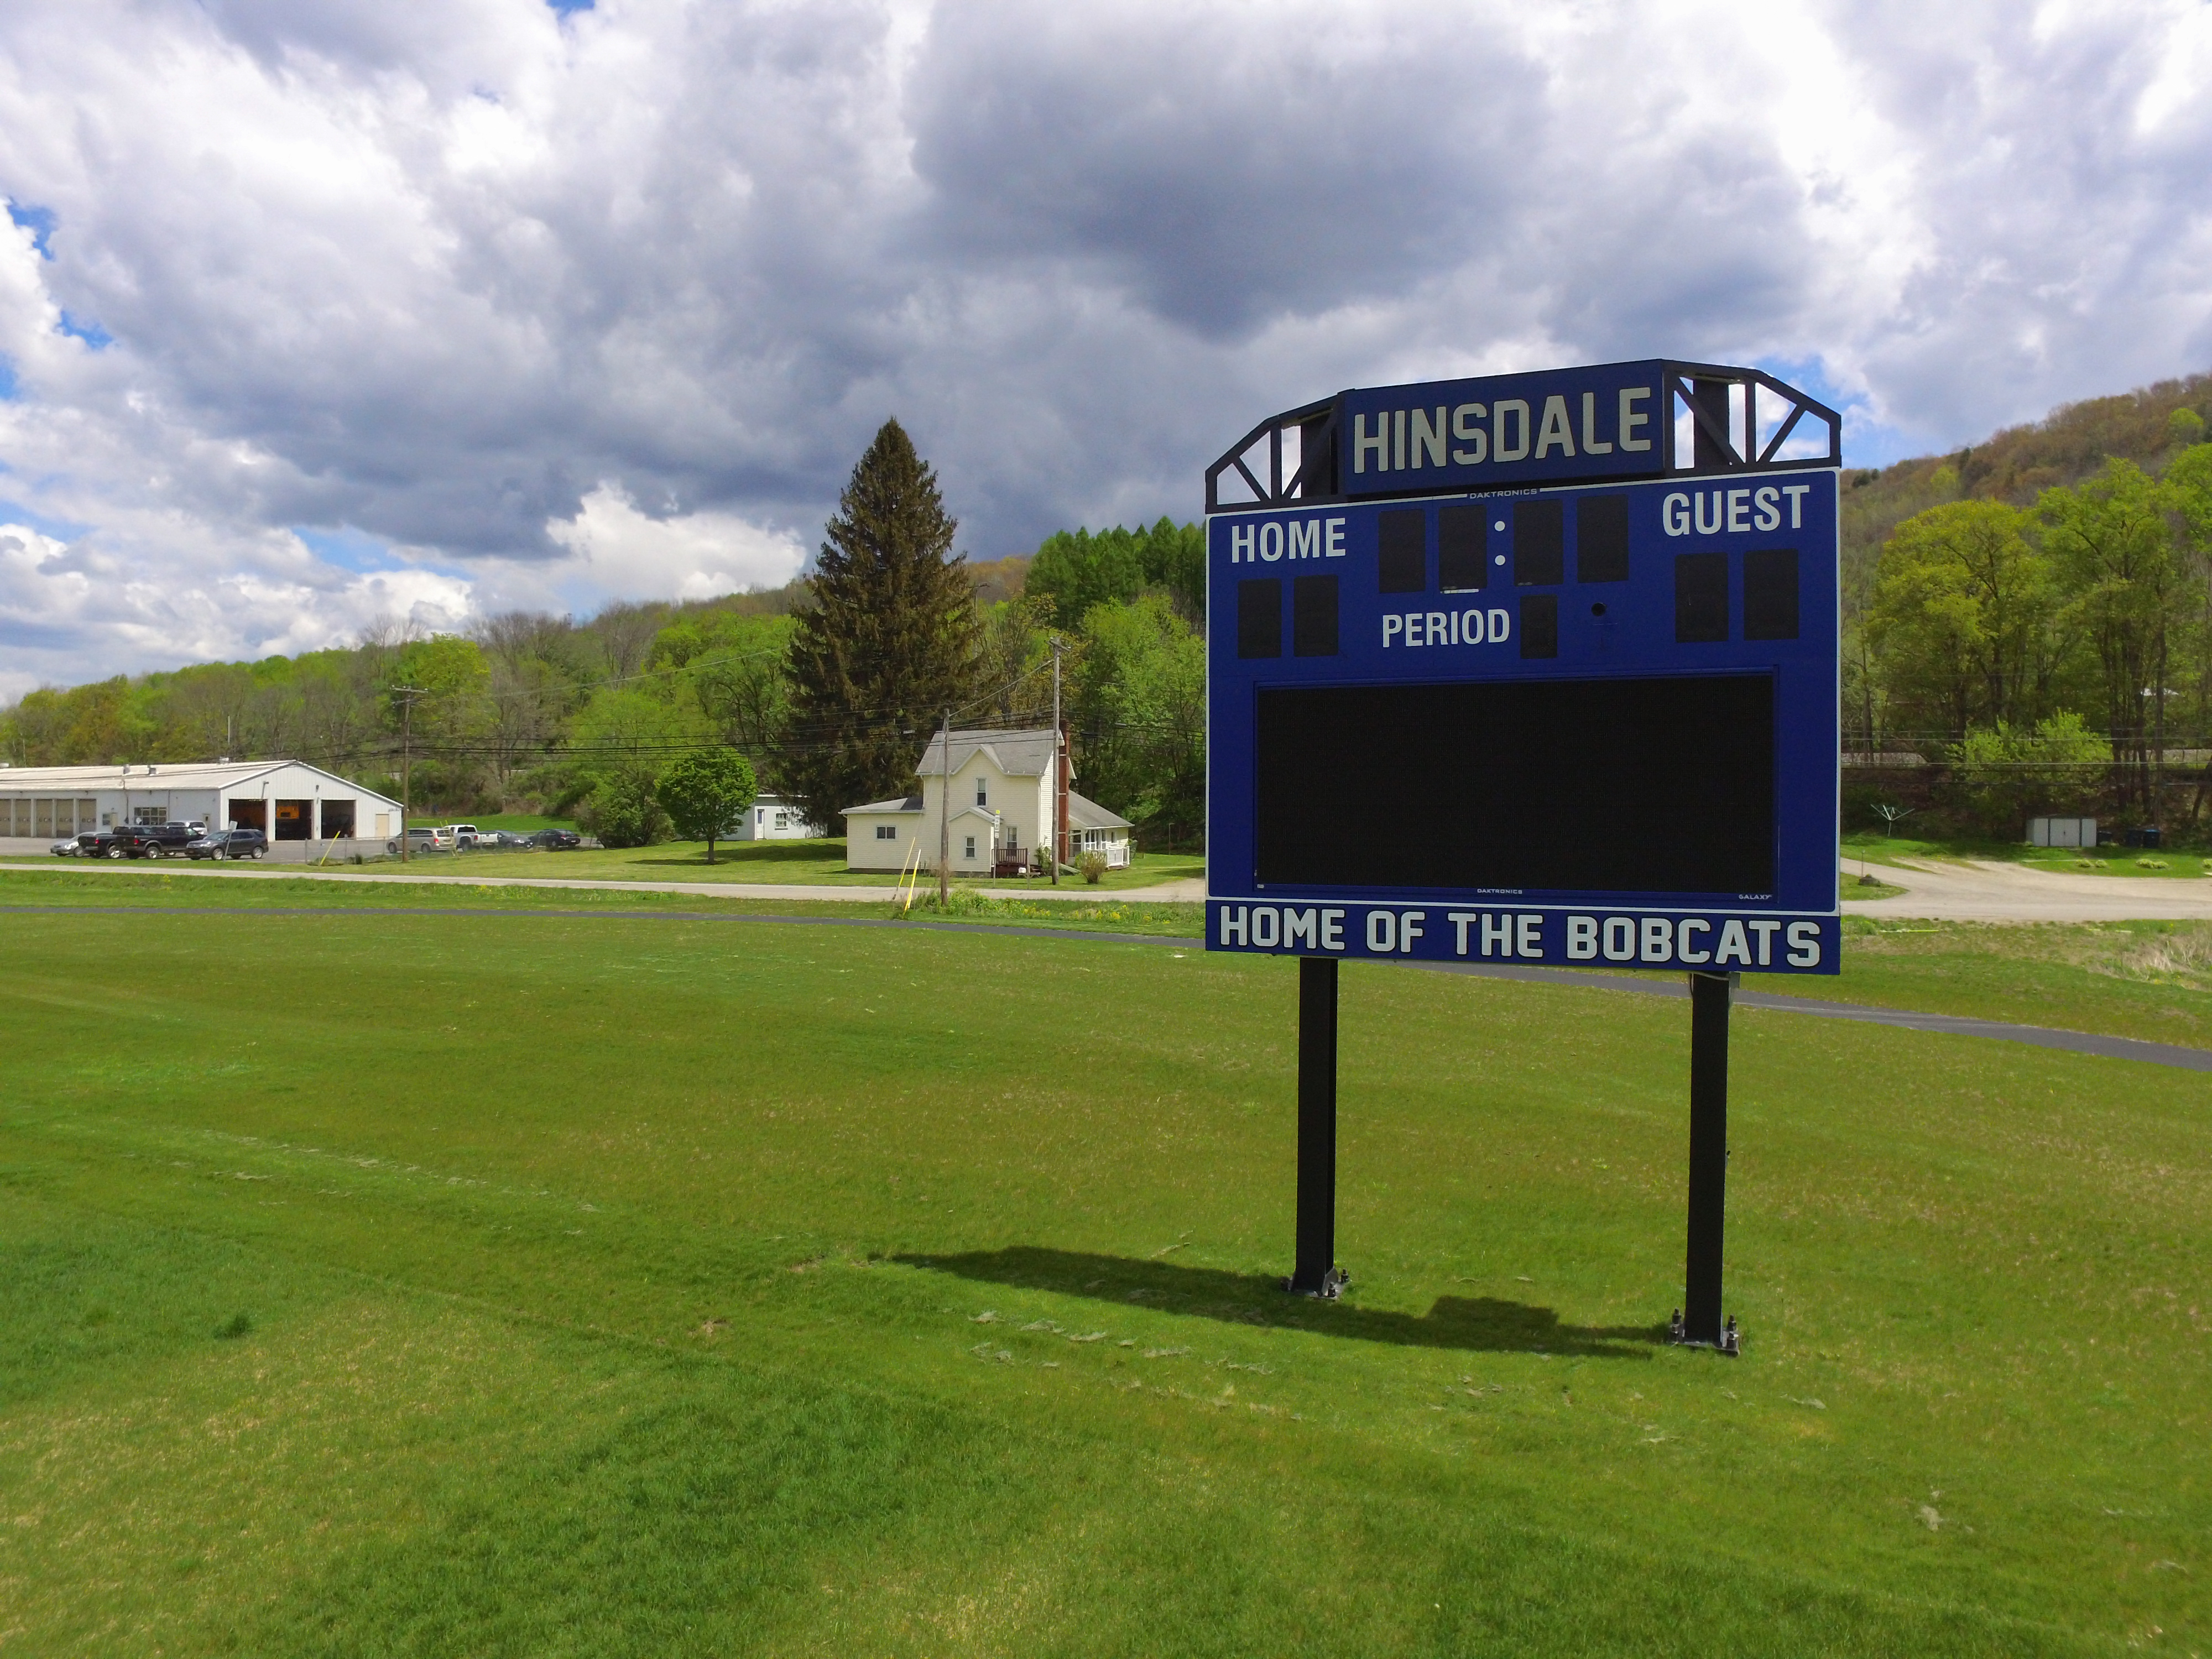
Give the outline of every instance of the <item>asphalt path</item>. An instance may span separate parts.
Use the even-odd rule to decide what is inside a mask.
[[[2018,1042],[2071,1053],[2212,1073],[2212,1050],[2121,1037],[1763,993],[1737,991],[1736,1006],[1940,1034]],[[1186,938],[1003,925],[832,916],[780,916],[712,912],[475,909],[446,905],[434,908],[378,908],[376,915],[539,917],[595,921],[702,921],[780,926],[827,926],[897,928],[1043,939],[1067,942],[1165,946],[1184,955],[1202,951],[1202,941]],[[1401,964],[1420,969],[1578,988],[1686,999],[1688,989],[1681,973],[1625,974],[1477,963],[1417,963]],[[365,912],[296,907],[70,906],[0,906],[0,914],[229,915],[264,916],[359,916]]]
[[[1738,989],[1733,999],[1735,1006],[1788,1012],[1911,1030],[2026,1043],[2048,1048],[2212,1073],[2212,1050],[2128,1038]],[[1425,963],[1413,965],[1438,971],[1540,983],[1574,986],[1685,999],[1690,994],[1683,975],[1609,974],[1483,963]]]
[[[2131,920],[2212,921],[2212,878],[2134,878],[2057,872],[1985,860],[1927,860],[1866,867],[1905,891],[1889,898],[1847,902],[1845,914],[1933,920],[2080,922]],[[634,880],[431,873],[395,869],[323,870],[301,866],[56,860],[9,861],[0,868],[93,872],[122,878],[176,874],[221,879],[278,879],[665,893],[704,897],[825,902],[887,901],[896,890],[893,885]],[[1206,896],[1202,880],[1188,879],[1133,889],[1093,888],[1078,882],[969,889],[991,896],[1051,902],[1198,902]],[[1855,863],[1846,862],[1845,886],[1857,878]]]

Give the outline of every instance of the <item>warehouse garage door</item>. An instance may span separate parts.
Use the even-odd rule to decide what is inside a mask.
[[[234,799],[228,802],[228,822],[233,827],[268,830],[265,815],[266,802],[259,799]]]
[[[275,804],[275,826],[270,836],[273,841],[306,841],[311,838],[313,828],[312,817],[313,804],[310,799],[278,799]]]
[[[349,799],[323,800],[320,805],[320,836],[325,839],[349,838],[355,835],[356,801]]]

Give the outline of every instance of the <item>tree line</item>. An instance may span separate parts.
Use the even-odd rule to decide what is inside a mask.
[[[1985,832],[2016,836],[2031,812],[2096,811],[2127,823],[2200,822],[2212,802],[2212,448],[2201,413],[2180,404],[2166,412],[2160,444],[2136,458],[2110,454],[2075,481],[2014,489],[2015,499],[1975,492],[1957,461],[1927,469],[1914,488],[1925,504],[1893,524],[1870,562],[1847,575],[1844,735],[1846,757],[1913,754],[1940,767],[1947,794],[1932,804]],[[1882,783],[1854,781],[1861,808],[1885,792]]]
[[[841,809],[910,792],[918,754],[948,710],[957,726],[1048,724],[1055,638],[1079,788],[1135,822],[1148,845],[1197,846],[1204,830],[1203,532],[1192,524],[1056,533],[1034,553],[976,568],[960,556],[934,475],[896,422],[885,422],[853,472],[811,574],[780,589],[685,605],[616,604],[586,621],[519,611],[486,617],[465,633],[420,635],[397,623],[372,628],[356,647],[37,690],[0,712],[0,750],[18,766],[296,757],[396,797],[404,769],[412,807],[462,817],[510,810],[574,817],[611,845],[641,845],[696,828],[697,782],[678,758],[721,750],[744,757],[758,781],[834,835]]]

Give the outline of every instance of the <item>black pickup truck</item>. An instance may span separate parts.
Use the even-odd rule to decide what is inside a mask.
[[[186,823],[114,827],[102,832],[87,852],[90,854],[114,860],[127,858],[158,858],[184,856],[187,846],[199,833]]]

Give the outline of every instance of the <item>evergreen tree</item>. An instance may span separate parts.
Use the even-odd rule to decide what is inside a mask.
[[[778,769],[778,781],[813,823],[834,826],[843,808],[909,793],[921,751],[948,706],[957,710],[977,695],[981,640],[965,561],[951,554],[957,523],[945,513],[935,477],[896,419],[885,422],[857,465],[826,530],[813,582],[814,605],[799,614],[790,647],[791,713],[789,746]]]

